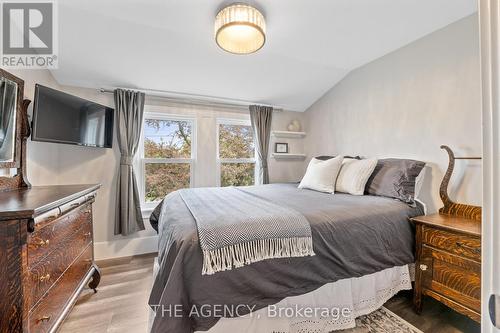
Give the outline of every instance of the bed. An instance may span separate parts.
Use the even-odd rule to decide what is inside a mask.
[[[302,214],[310,224],[315,256],[269,259],[210,275],[202,275],[203,258],[200,247],[196,222],[190,210],[178,192],[170,193],[163,202],[158,224],[159,248],[154,282],[148,305],[157,312],[151,323],[151,333],[188,333],[197,331],[222,332],[234,332],[234,324],[241,329],[244,325],[255,328],[257,316],[251,314],[260,313],[271,306],[291,304],[298,301],[317,305],[317,301],[328,303],[328,298],[337,297],[330,305],[339,305],[347,299],[352,311],[353,302],[363,301],[363,294],[367,294],[372,301],[369,306],[361,307],[350,316],[357,316],[373,310],[399,290],[409,288],[409,264],[414,263],[414,228],[408,218],[423,214],[423,207],[418,204],[412,205],[390,198],[369,195],[359,196],[337,193],[333,195],[305,189],[298,189],[296,184],[271,184],[271,185],[243,187],[242,191],[264,200],[290,208]],[[281,317],[281,320],[274,320],[276,327],[284,327],[280,332],[299,331],[305,320]],[[352,327],[353,322],[351,318],[333,327],[338,328]],[[316,318],[316,323],[324,328],[329,318]],[[214,311],[220,307],[239,311]],[[224,317],[241,317],[236,319],[220,318],[222,312]],[[381,296],[376,293],[382,288],[385,294]],[[251,327],[240,331],[255,332]],[[314,332],[324,332],[319,329]]]

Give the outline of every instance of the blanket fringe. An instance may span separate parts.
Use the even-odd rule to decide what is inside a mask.
[[[276,258],[297,257],[314,256],[312,237],[294,237],[296,238],[272,239],[268,239],[258,240],[226,246],[215,250],[203,250],[203,264],[202,275],[211,275],[223,271],[241,267],[260,261],[268,259]]]

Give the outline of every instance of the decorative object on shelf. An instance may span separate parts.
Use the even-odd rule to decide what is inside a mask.
[[[299,121],[297,120],[292,120],[290,124],[287,127],[288,131],[293,132],[299,132],[301,129],[301,125]]]
[[[280,131],[272,131],[272,135],[275,137],[286,138],[292,138],[297,139],[302,138],[306,136],[306,133],[304,132]]]
[[[275,153],[288,153],[288,143],[282,143],[276,142],[275,145]]]
[[[272,157],[275,159],[292,160],[304,160],[306,157],[306,155],[304,154],[286,153],[272,153]]]
[[[461,217],[478,221],[481,221],[481,207],[466,204],[456,203],[451,200],[448,195],[448,185],[452,175],[454,168],[455,160],[481,160],[481,157],[456,157],[451,149],[447,145],[442,145],[440,148],[445,150],[448,154],[449,158],[449,165],[444,177],[440,186],[440,196],[444,206],[438,210],[440,214]]]
[[[218,46],[228,52],[236,54],[250,54],[255,52],[262,48],[266,40],[266,30],[265,19],[262,13],[254,7],[243,3],[234,3],[220,10],[216,16],[215,25],[215,39]]]

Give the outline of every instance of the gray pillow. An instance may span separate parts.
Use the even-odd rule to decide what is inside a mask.
[[[408,203],[414,203],[416,179],[426,164],[420,161],[405,159],[379,159],[376,168],[370,177],[366,185],[365,191],[367,194],[395,198]]]

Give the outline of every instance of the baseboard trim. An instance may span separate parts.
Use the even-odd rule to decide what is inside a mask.
[[[102,260],[125,257],[156,252],[158,251],[158,236],[147,236],[149,237],[131,238],[121,239],[112,241],[96,242],[94,245],[95,260]]]

